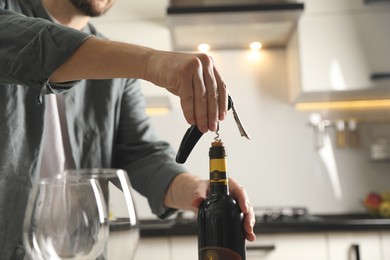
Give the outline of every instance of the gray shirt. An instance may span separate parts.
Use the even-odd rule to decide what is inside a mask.
[[[0,251],[1,259],[23,259],[20,241],[23,220],[29,194],[38,170],[41,159],[41,150],[45,105],[42,94],[61,92],[65,90],[64,97],[71,152],[76,168],[121,168],[127,170],[134,188],[147,198],[153,213],[162,218],[173,211],[164,207],[163,200],[166,191],[174,176],[186,170],[174,162],[174,153],[169,144],[158,139],[145,112],[145,103],[137,80],[133,79],[86,80],[65,84],[52,85],[47,81],[52,72],[66,60],[83,41],[89,37],[100,36],[90,24],[82,32],[51,23],[50,19],[39,0],[0,0]],[[42,19],[28,18],[30,16],[44,18]],[[24,16],[13,12],[23,13]]]

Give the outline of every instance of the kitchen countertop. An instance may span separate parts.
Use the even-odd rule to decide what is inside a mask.
[[[254,228],[255,234],[269,233],[267,234],[278,233],[297,233],[318,232],[357,231],[390,231],[390,219],[379,218],[361,214],[350,214],[346,215],[315,215],[307,218],[295,220],[281,220],[265,221],[259,218]],[[153,237],[176,236],[189,236],[197,234],[197,224],[195,219],[185,219],[177,220],[173,219],[164,221],[158,220],[140,220],[140,233],[141,237]]]

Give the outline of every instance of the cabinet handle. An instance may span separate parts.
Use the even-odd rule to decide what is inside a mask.
[[[274,245],[262,245],[258,246],[248,246],[246,249],[249,251],[272,251],[276,249],[276,246]]]
[[[373,73],[370,75],[370,79],[373,80],[377,80],[390,79],[390,72],[383,72],[379,73]]]
[[[361,260],[360,255],[360,248],[358,244],[352,244],[351,247],[351,249],[355,256],[355,260]]]

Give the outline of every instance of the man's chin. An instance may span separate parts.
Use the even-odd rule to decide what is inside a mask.
[[[107,4],[107,1],[103,0],[98,0],[98,2],[92,9],[90,14],[88,14],[92,17],[98,17],[106,13],[112,6],[113,1]]]

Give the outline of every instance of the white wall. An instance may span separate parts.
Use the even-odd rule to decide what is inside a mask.
[[[337,213],[362,211],[361,199],[370,191],[383,191],[390,188],[390,163],[372,163],[369,158],[368,151],[371,133],[378,130],[390,136],[390,126],[363,126],[360,130],[362,137],[360,149],[337,149],[332,145],[341,188],[341,196],[337,196],[331,183],[329,174],[315,147],[313,129],[308,126],[308,114],[296,110],[288,101],[288,92],[286,74],[286,55],[284,50],[263,50],[257,60],[249,59],[247,51],[220,51],[210,53],[214,58],[219,69],[226,82],[244,124],[252,137],[251,141],[241,138],[234,122],[231,112],[226,120],[221,125],[221,136],[228,150],[228,163],[230,176],[238,180],[246,189],[254,206],[307,206],[312,213]],[[145,20],[132,17],[126,19],[121,16],[95,19],[93,23],[109,38],[148,46],[153,48],[170,50],[170,37],[163,19]],[[188,126],[183,118],[177,98],[170,96],[174,108],[168,115],[151,117],[160,136],[170,142],[177,149],[184,133]],[[202,137],[190,156],[186,164],[189,171],[208,179],[208,148],[214,137],[214,133],[208,133]],[[153,217],[144,198],[136,196],[139,217],[144,218]],[[165,91],[151,84],[143,82],[146,95],[166,94]],[[331,139],[334,145],[334,133],[329,131]]]

